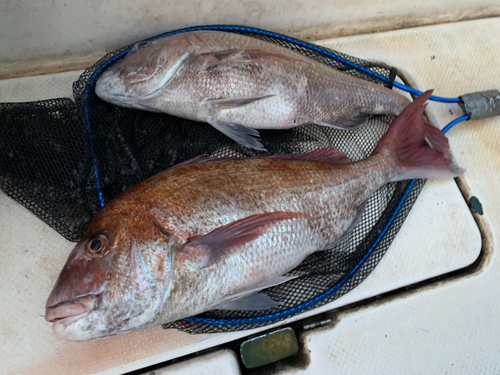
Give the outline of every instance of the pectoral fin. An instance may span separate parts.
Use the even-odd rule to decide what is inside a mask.
[[[275,96],[274,94],[268,94],[270,95],[265,95],[253,97],[230,98],[228,99],[209,99],[208,101],[214,106],[218,109],[222,110],[235,108],[240,107],[265,99]]]
[[[185,245],[182,251],[187,261],[195,268],[203,268],[211,265],[223,258],[229,255],[234,248],[241,246],[256,239],[266,232],[269,226],[279,221],[301,218],[309,218],[309,215],[296,212],[283,212],[279,211],[249,216],[249,217],[238,220],[214,230],[206,235],[190,241]]]

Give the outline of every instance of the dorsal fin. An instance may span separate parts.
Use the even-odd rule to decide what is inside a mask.
[[[306,153],[283,154],[249,157],[245,158],[229,157],[223,157],[221,158],[201,155],[177,164],[173,168],[194,164],[204,163],[214,161],[239,160],[267,159],[288,160],[298,160],[318,162],[333,164],[345,164],[350,162],[348,156],[340,150],[335,148],[322,148]]]
[[[255,158],[263,158],[283,160],[301,160],[306,161],[321,162],[331,164],[345,164],[350,162],[349,158],[345,153],[340,150],[336,148],[322,148],[307,153],[299,154],[301,153],[289,154],[273,155]]]
[[[297,62],[303,62],[299,59],[293,59],[287,56],[259,49],[244,49],[240,50],[236,49],[230,49],[230,50],[210,52],[195,56],[193,59],[199,66],[203,70],[209,69],[219,65],[233,65],[253,63],[257,63],[262,64],[268,62],[277,62],[293,60]]]

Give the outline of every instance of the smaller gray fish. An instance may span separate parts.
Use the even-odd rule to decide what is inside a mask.
[[[105,71],[96,84],[96,94],[103,100],[121,106],[165,113],[197,121],[207,122],[232,139],[249,148],[265,150],[257,138],[259,134],[256,129],[287,129],[309,123],[343,129],[352,129],[364,124],[373,114],[384,114],[399,115],[409,102],[405,97],[383,86],[348,75],[287,48],[252,37],[220,31],[193,31],[167,37],[151,42],[141,42],[135,45],[124,59]]]

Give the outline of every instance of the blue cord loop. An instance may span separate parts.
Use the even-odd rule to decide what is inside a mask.
[[[197,317],[191,317],[182,320],[189,322],[226,325],[231,324],[248,324],[265,322],[293,315],[324,300],[345,285],[359,269],[369,257],[383,238],[395,219],[414,185],[417,180],[411,180],[401,200],[386,226],[380,235],[369,250],[359,262],[346,277],[329,290],[309,301],[287,310],[277,313],[252,318],[238,319],[213,319]],[[333,53],[319,46],[280,34],[255,28],[237,26],[216,25],[212,26],[200,26],[187,28],[169,32],[145,40],[152,41],[173,35],[192,31],[213,30],[231,32],[244,32],[271,37],[280,40],[302,47],[315,52],[351,67],[361,72],[369,75],[385,83],[391,83],[390,79]],[[95,174],[96,185],[102,207],[105,202],[102,191],[102,186],[100,181],[95,150],[92,139],[88,101],[95,82],[102,72],[126,55],[133,46],[129,46],[102,64],[91,76],[85,91],[84,111],[90,142]],[[447,98],[432,95],[429,100],[445,103],[459,103],[463,101],[459,98]],[[415,95],[422,95],[421,91],[412,88],[398,82],[393,82],[393,86]],[[455,120],[442,129],[444,133],[460,122],[468,120],[470,116],[466,115]]]
[[[431,95],[429,99],[437,102],[446,103],[460,103],[462,102],[461,98],[450,98],[442,97]],[[405,85],[398,82],[394,82],[394,86],[405,91],[418,96],[422,94],[422,91],[420,91]]]

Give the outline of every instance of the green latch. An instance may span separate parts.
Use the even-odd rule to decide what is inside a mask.
[[[287,327],[243,342],[240,347],[240,354],[243,363],[246,368],[254,368],[278,361],[282,359],[290,356],[298,352],[299,346],[295,332],[291,328]]]

